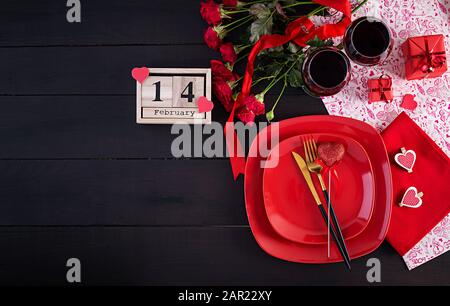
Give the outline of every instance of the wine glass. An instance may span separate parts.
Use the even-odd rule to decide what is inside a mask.
[[[337,93],[347,84],[350,79],[350,64],[346,55],[338,49],[330,46],[331,47],[322,47],[314,49],[311,52],[307,54],[302,66],[302,73],[304,84],[304,91],[313,96],[329,96]]]
[[[372,17],[364,16],[353,21],[347,29],[344,38],[344,45],[347,56],[353,61],[358,64],[366,66],[372,66],[384,61],[389,55],[393,46],[393,42],[390,29],[382,20]]]

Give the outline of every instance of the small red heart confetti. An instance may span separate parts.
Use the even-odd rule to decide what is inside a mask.
[[[400,207],[419,208],[422,204],[422,202],[423,192],[418,192],[417,188],[410,186],[406,191],[403,196],[401,201],[399,204]]]
[[[402,102],[400,106],[405,109],[413,111],[414,110],[415,110],[418,105],[417,101],[414,100],[415,96],[411,94],[406,94],[403,98]]]
[[[401,153],[396,154],[394,158],[397,164],[408,171],[410,173],[411,173],[416,160],[416,153],[412,150],[406,150],[406,149],[402,147],[401,149]]]
[[[141,84],[148,78],[150,72],[149,68],[145,67],[139,67],[141,68],[136,67],[132,69],[132,77]]]
[[[197,103],[198,111],[199,113],[203,113],[211,111],[214,107],[214,106],[213,102],[207,99],[206,97],[202,96],[200,98],[199,96]]]
[[[334,142],[323,142],[318,145],[318,155],[320,159],[324,162],[326,166],[330,167],[334,165],[334,164],[342,159],[345,153],[345,148],[343,144]]]

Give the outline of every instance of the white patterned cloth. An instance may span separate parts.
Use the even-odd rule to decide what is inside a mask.
[[[449,26],[450,10],[449,0],[369,0],[367,4],[356,13],[354,18],[362,16],[372,16],[380,18],[388,24],[391,29],[394,42],[394,47],[390,56],[384,63],[374,67],[366,67],[352,64],[352,78],[348,85],[337,95],[321,98],[330,114],[358,119],[367,122],[381,131],[386,127],[396,118],[398,114],[404,111],[429,135],[446,154],[450,156],[450,72],[445,73],[442,77],[410,81],[406,80],[404,76],[404,60],[400,46],[408,37],[435,34],[444,34],[446,50],[450,50]],[[450,246],[450,214],[444,219],[412,249],[406,253],[403,257],[409,269],[414,268],[449,250]],[[369,104],[367,83],[368,79],[379,77],[383,74],[388,74],[393,80],[394,99],[391,104],[382,102]],[[413,94],[419,106],[413,111],[406,110],[401,107],[402,99],[405,94]]]
[[[444,253],[450,249],[450,213],[440,222],[422,239],[410,250],[403,256],[403,258],[409,270],[419,266],[424,263]]]

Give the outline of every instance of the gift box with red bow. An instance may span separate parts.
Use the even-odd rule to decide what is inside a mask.
[[[388,76],[383,76],[376,79],[368,79],[369,99],[369,103],[381,101],[390,102],[394,99],[393,98],[392,79]]]
[[[405,59],[405,75],[407,80],[438,77],[447,71],[446,55],[443,35],[439,34],[440,35],[434,35],[413,37],[409,38],[403,43],[402,48]]]

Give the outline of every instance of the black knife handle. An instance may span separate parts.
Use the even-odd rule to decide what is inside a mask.
[[[341,230],[339,223],[333,208],[331,201],[330,201],[328,192],[326,190],[322,190],[325,198],[328,205],[328,209],[330,210],[330,215],[338,237],[340,244],[341,242],[342,247],[347,255],[347,256],[350,261],[350,258],[348,254],[348,251],[346,246],[344,237]]]
[[[330,225],[330,229],[334,240],[339,250],[339,251],[343,258],[349,270],[351,270],[351,267],[350,262],[348,256],[345,252],[341,245],[341,244],[338,239],[335,231],[333,227],[331,226]],[[329,223],[327,214],[323,206],[324,205],[319,204],[318,206],[323,218],[325,222],[327,227]]]

